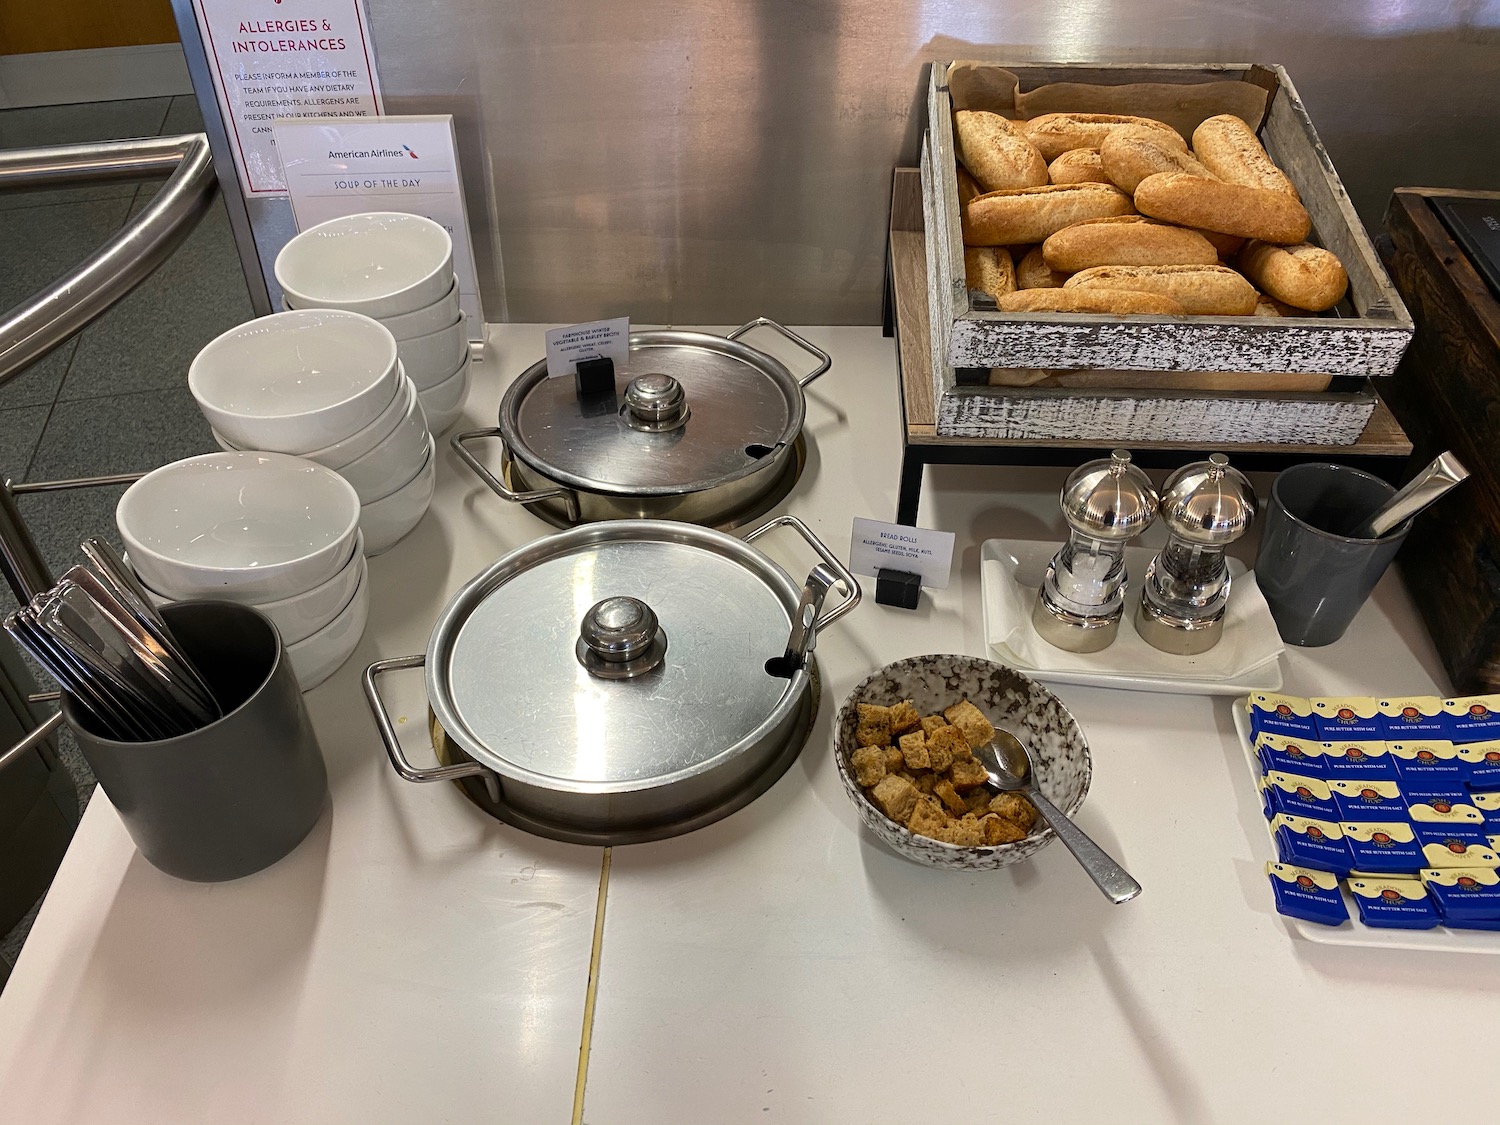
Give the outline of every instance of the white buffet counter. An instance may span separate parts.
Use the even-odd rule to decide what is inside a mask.
[[[860,828],[831,761],[832,716],[852,686],[880,664],[905,655],[949,651],[982,654],[978,547],[987,537],[1058,539],[1060,469],[930,468],[921,522],[958,533],[954,583],[909,613],[866,602],[821,637],[824,701],[808,746],[780,783],[745,810],[684,838],[604,852],[537,839],[486,818],[452,786],[406,784],[392,772],[361,694],[360,673],[374,659],[420,652],[448,595],[494,558],[552,529],[489,492],[443,444],[435,506],[413,535],[371,563],[371,624],[355,658],[307,698],[330,769],[332,808],[292,857],[246,880],[213,886],[176,882],[140,859],[102,791],[92,802],[0,1004],[0,1123],[587,1122],[600,1125],[879,1121],[1260,1122],[1288,1114],[1328,1122],[1419,1119],[1438,1098],[1448,1119],[1493,1113],[1493,1005],[1500,996],[1500,960],[1489,956],[1320,946],[1293,936],[1271,905],[1266,834],[1224,699],[1058,686],[1092,745],[1095,777],[1079,821],[1145,885],[1138,901],[1110,907],[1059,844],[1018,868],[975,874],[918,867],[888,851]],[[836,360],[808,394],[809,465],[784,505],[844,555],[852,516],[893,519],[900,457],[894,344],[873,327],[802,330]],[[1446,691],[1440,665],[1399,582],[1389,574],[1346,638],[1331,648],[1287,653],[1285,690],[1307,694]],[[541,326],[496,327],[461,428],[493,424],[503,383],[544,353]],[[425,731],[421,675],[387,677],[414,756]],[[760,544],[800,580],[812,560],[795,536],[770,536]]]

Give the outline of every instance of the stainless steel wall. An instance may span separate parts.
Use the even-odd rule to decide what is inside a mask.
[[[762,313],[793,323],[869,323],[879,319],[890,169],[916,160],[924,62],[963,57],[1018,61],[1260,61],[1286,65],[1367,224],[1376,229],[1394,185],[1500,186],[1500,0],[662,0],[368,0],[388,112],[453,112],[457,121],[490,318],[559,322],[626,313],[643,322],[728,324]],[[272,243],[289,227],[289,213],[273,204],[254,218]]]

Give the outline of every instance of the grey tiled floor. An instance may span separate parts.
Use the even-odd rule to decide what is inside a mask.
[[[218,449],[186,388],[187,367],[195,353],[213,337],[253,315],[222,202],[218,203],[171,258],[129,296],[79,334],[0,389],[0,474],[17,482],[144,471],[176,459]],[[154,184],[115,184],[32,193],[0,193],[0,311],[8,310],[87,256],[147,202],[156,189]],[[193,98],[177,97],[0,111],[0,149],[196,131],[203,127]],[[103,535],[117,544],[112,514],[123,486],[26,495],[18,503],[49,565],[57,572],[80,560],[77,543],[87,535]],[[92,790],[92,777],[65,735],[61,754],[75,776],[82,805]],[[29,925],[29,918],[8,935],[0,935],[0,959],[13,963]],[[15,607],[11,593],[0,581],[0,617]]]

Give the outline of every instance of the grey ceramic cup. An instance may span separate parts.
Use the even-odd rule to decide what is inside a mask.
[[[1378,539],[1352,537],[1348,534],[1396,491],[1392,485],[1358,469],[1326,463],[1309,463],[1286,469],[1274,479],[1255,565],[1256,578],[1284,642],[1309,647],[1331,644],[1343,635],[1400,547],[1410,526],[1410,519]]]
[[[160,741],[121,742],[99,736],[65,693],[61,706],[82,752],[143,856],[157,868],[178,878],[206,882],[234,879],[265,868],[293,850],[317,822],[327,797],[325,764],[285,650],[274,624],[253,608],[221,602],[202,601],[167,605],[161,612],[180,643],[191,656],[225,711],[223,719],[188,734]]]

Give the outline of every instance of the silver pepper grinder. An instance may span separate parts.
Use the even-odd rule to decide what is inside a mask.
[[[1068,476],[1058,499],[1071,535],[1049,564],[1032,612],[1033,626],[1042,638],[1058,648],[1079,653],[1099,651],[1114,641],[1122,615],[1127,586],[1124,554],[1126,543],[1153,523],[1158,507],[1158,496],[1145,472],[1132,464],[1129,452],[1115,449],[1109,458],[1085,463]]]
[[[1246,532],[1256,512],[1254,491],[1243,474],[1231,467],[1226,456],[1217,452],[1204,461],[1182,467],[1167,480],[1162,493],[1160,513],[1169,530],[1169,540],[1149,566],[1142,588],[1137,626],[1140,636],[1159,650],[1180,655],[1195,655],[1212,649],[1222,637],[1224,614],[1231,586],[1224,550]]]

